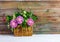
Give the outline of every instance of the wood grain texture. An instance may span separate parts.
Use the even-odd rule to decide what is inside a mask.
[[[58,1],[48,1],[34,2],[0,2],[0,15],[2,18],[3,14],[7,15],[11,15],[15,12],[13,11],[17,11],[17,7],[20,9],[24,9],[28,11],[31,9],[34,14],[38,17],[38,21],[37,19],[35,26],[34,24],[34,33],[47,33],[45,34],[49,33],[53,34],[58,33],[60,33],[60,1],[56,0]],[[2,21],[1,20],[1,22],[2,22]]]
[[[0,0],[1,1],[60,1],[60,0]]]

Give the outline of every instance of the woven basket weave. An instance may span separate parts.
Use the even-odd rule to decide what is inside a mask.
[[[14,35],[17,36],[32,36],[33,31],[32,28],[33,27],[29,27],[23,28],[20,26],[14,29]]]

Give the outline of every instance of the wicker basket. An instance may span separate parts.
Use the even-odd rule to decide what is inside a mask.
[[[20,26],[18,26],[18,27],[14,29],[14,35],[17,36],[32,36],[33,31],[32,28],[33,27],[29,27],[23,28]]]

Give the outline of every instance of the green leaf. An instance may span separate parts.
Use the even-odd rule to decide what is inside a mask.
[[[27,12],[26,16],[27,14],[27,18],[30,18],[31,14],[30,12]]]
[[[22,27],[26,27],[27,26],[26,21],[26,20],[25,18],[22,24]]]
[[[28,13],[26,12],[28,11],[23,11],[24,14]]]
[[[34,15],[30,17],[34,20],[34,21],[38,19],[37,16]]]
[[[11,28],[12,33],[14,30],[14,28]]]
[[[15,15],[16,17],[21,16],[20,12],[15,12]]]
[[[8,22],[10,22],[13,17],[8,15],[9,16],[6,16],[7,23]]]

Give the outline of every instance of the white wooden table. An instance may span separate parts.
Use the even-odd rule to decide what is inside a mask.
[[[31,36],[27,37],[29,36],[25,37],[26,36],[20,37],[15,37],[11,35],[0,35],[0,42],[60,42],[60,34],[43,34],[35,35],[35,34],[32,36]]]

